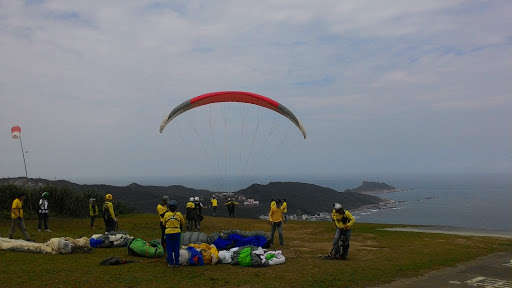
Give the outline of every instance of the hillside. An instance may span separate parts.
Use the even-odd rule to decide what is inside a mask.
[[[165,195],[178,201],[180,210],[184,211],[184,207],[191,197],[200,197],[202,204],[208,206],[212,195],[216,194],[219,201],[219,206],[217,212],[218,216],[228,216],[227,210],[223,205],[228,197],[236,198],[238,203],[243,204],[243,198],[259,201],[259,205],[248,206],[238,205],[234,216],[244,218],[256,218],[261,215],[267,214],[272,199],[286,199],[288,204],[288,213],[300,215],[306,214],[313,215],[319,212],[330,212],[334,203],[341,203],[346,209],[351,210],[359,208],[363,206],[379,204],[385,200],[376,196],[364,194],[352,191],[339,192],[333,189],[312,184],[293,182],[272,182],[265,185],[255,184],[233,193],[224,194],[207,190],[199,190],[178,185],[166,186],[145,186],[134,183],[126,186],[115,186],[99,184],[89,185],[83,185],[61,180],[54,181],[43,179],[29,179],[31,187],[50,185],[67,186],[76,191],[82,191],[94,189],[104,194],[112,194],[115,201],[120,201],[136,209],[140,213],[154,213],[161,197]],[[9,183],[26,186],[26,178],[0,178],[0,184]],[[204,214],[209,215],[212,213],[208,210]]]

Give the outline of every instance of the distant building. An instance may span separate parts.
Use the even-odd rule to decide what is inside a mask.
[[[249,206],[255,206],[260,204],[259,201],[257,201],[253,199],[247,199],[244,203],[244,205]]]

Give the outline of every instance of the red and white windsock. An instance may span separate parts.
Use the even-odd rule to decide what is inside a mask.
[[[20,136],[21,132],[21,128],[18,126],[13,126],[11,129],[12,138],[14,139],[18,139]]]

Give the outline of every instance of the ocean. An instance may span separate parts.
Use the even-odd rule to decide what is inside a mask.
[[[419,225],[434,225],[478,229],[504,231],[512,232],[512,175],[445,175],[401,176],[388,177],[388,181],[382,181],[402,191],[378,194],[379,197],[395,201],[395,203],[384,207],[359,210],[352,213],[357,222],[370,223]]]
[[[394,204],[376,208],[351,211],[357,222],[368,223],[419,225],[434,225],[478,229],[504,231],[512,232],[512,174],[467,174],[463,175],[447,174],[424,174],[422,175],[397,175],[365,176],[359,175],[337,176],[291,176],[277,177],[273,176],[254,178],[245,186],[239,188],[245,188],[253,183],[266,184],[272,181],[294,181],[314,184],[334,189],[341,192],[347,189],[358,187],[363,181],[383,182],[397,188],[399,192],[376,194],[381,198],[393,200]],[[143,185],[152,185],[165,186],[177,184],[197,189],[209,189],[208,181],[201,181],[196,177],[183,178],[145,177],[140,179],[120,180],[96,180],[97,183],[116,185],[127,185],[133,182]]]

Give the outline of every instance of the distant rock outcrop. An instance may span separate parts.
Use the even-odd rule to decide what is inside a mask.
[[[397,190],[396,188],[385,183],[379,182],[370,182],[364,181],[361,183],[363,184],[358,187],[353,189],[349,189],[345,190],[345,192],[349,192],[368,193],[383,193]]]

